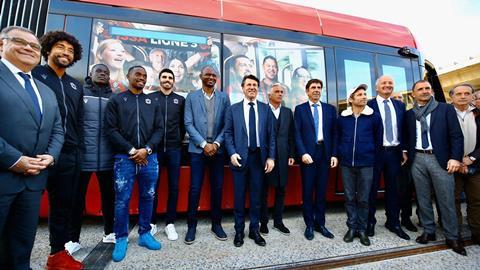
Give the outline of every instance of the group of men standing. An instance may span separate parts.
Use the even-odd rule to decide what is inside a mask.
[[[275,188],[273,228],[286,235],[291,234],[282,219],[289,166],[299,157],[302,179],[303,217],[306,226],[304,236],[312,241],[315,230],[328,239],[335,236],[325,227],[326,195],[329,169],[340,166],[345,194],[348,230],[343,240],[350,243],[358,236],[362,245],[370,245],[369,238],[375,235],[375,201],[382,174],[385,182],[386,212],[386,228],[402,239],[409,240],[401,225],[411,231],[417,230],[401,206],[410,204],[411,194],[402,199],[399,190],[412,184],[399,177],[408,160],[416,190],[420,221],[425,231],[415,240],[422,245],[436,239],[432,205],[432,194],[436,195],[447,245],[459,254],[466,255],[459,233],[458,223],[461,215],[455,205],[464,186],[467,197],[467,211],[473,239],[480,239],[478,205],[477,160],[480,156],[478,137],[478,110],[472,107],[473,88],[465,84],[455,87],[450,93],[454,106],[436,102],[430,84],[422,80],[415,83],[412,88],[413,108],[407,112],[403,103],[393,99],[394,81],[390,76],[381,76],[376,83],[377,98],[368,101],[364,83],[348,91],[346,99],[350,106],[338,116],[334,106],[320,101],[324,83],[317,79],[309,79],[305,89],[308,101],[297,106],[294,113],[282,105],[287,88],[276,82],[268,88],[269,104],[257,100],[260,80],[252,74],[244,76],[241,83],[244,99],[232,106],[226,93],[216,88],[218,75],[212,66],[204,66],[201,71],[202,88],[189,94],[186,99],[174,92],[175,77],[171,70],[163,69],[158,76],[160,91],[148,94],[143,92],[148,75],[142,66],[133,66],[128,71],[129,90],[114,96],[109,86],[109,70],[103,63],[93,66],[84,86],[66,73],[66,69],[81,58],[82,47],[74,37],[62,31],[48,32],[39,41],[31,31],[20,27],[8,27],[1,31],[2,49],[0,68],[0,122],[5,128],[0,129],[0,267],[8,269],[28,269],[37,226],[40,201],[43,190],[47,188],[50,203],[49,224],[51,253],[47,262],[47,269],[80,269],[84,266],[70,255],[81,248],[79,237],[87,187],[91,174],[95,172],[100,184],[103,214],[105,219],[103,243],[115,243],[112,259],[120,262],[126,255],[128,244],[128,211],[134,180],[139,182],[139,245],[152,250],[159,250],[162,244],[154,238],[156,231],[157,186],[161,167],[165,165],[168,171],[168,196],[165,232],[169,240],[178,240],[175,225],[183,135],[188,132],[191,174],[188,201],[186,244],[195,243],[198,207],[205,174],[209,169],[210,185],[211,231],[218,240],[228,240],[222,225],[222,197],[225,156],[233,172],[235,230],[234,245],[239,248],[244,243],[246,191],[249,190],[249,237],[259,246],[267,245],[262,235],[268,234],[268,191],[271,185]],[[47,63],[37,67],[41,54]]]

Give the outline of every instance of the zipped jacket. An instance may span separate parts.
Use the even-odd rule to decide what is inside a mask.
[[[47,65],[39,65],[32,70],[33,77],[45,84],[54,92],[56,96],[61,117],[65,140],[63,146],[62,151],[67,151],[80,148],[80,150],[83,150],[83,115],[83,88],[79,81],[70,76],[66,72],[62,77],[58,77],[54,70],[46,64]]]
[[[103,87],[93,84],[90,77],[86,77],[83,90],[84,114],[84,123],[83,127],[84,131],[84,139],[85,151],[83,156],[82,171],[104,171],[113,169],[113,149],[105,130],[104,115],[109,98],[114,95],[109,84]]]
[[[338,119],[338,154],[340,165],[350,167],[367,167],[374,166],[375,158],[376,154],[383,144],[383,127],[380,115],[376,113],[368,106],[366,106],[359,116],[355,117],[351,108],[350,107],[343,111]]]
[[[147,96],[145,93],[135,94],[128,90],[128,91],[113,95],[108,102],[105,114],[105,119],[106,131],[113,145],[115,154],[128,154],[133,147],[137,149],[149,147],[155,152],[164,134],[164,123],[158,99],[158,93],[153,93]]]
[[[182,96],[172,91],[169,95],[165,95],[162,91],[154,92],[154,93],[158,93],[158,102],[159,102],[164,123],[164,129],[163,140],[159,143],[158,151],[165,151],[168,149],[178,149],[182,147],[182,142],[185,136],[184,116],[185,102],[185,98]]]

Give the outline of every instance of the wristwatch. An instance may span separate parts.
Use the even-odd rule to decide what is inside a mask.
[[[152,154],[153,151],[152,150],[149,146],[146,146],[145,149],[147,150],[147,154],[149,155]]]
[[[469,156],[469,159],[474,162],[476,161],[476,158],[472,156]]]

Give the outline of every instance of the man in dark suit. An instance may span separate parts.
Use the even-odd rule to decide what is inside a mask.
[[[274,116],[271,110],[267,104],[257,101],[259,79],[253,75],[248,75],[243,78],[241,85],[245,96],[244,100],[233,105],[228,109],[225,119],[225,144],[230,160],[230,166],[233,172],[234,184],[234,199],[235,233],[234,244],[237,248],[243,245],[245,218],[244,214],[245,210],[245,194],[248,185],[250,193],[250,215],[249,238],[253,239],[256,244],[260,246],[265,246],[266,242],[259,232],[260,198],[262,185],[265,173],[271,172],[274,166],[276,134],[274,128]]]
[[[452,105],[437,102],[434,98],[432,88],[428,81],[420,80],[415,83],[412,88],[412,95],[414,99],[414,107],[406,113],[406,121],[408,133],[408,151],[409,159],[412,163],[412,175],[415,185],[421,222],[424,229],[423,234],[417,238],[416,242],[423,244],[436,240],[434,215],[432,205],[432,186],[438,199],[442,223],[446,239],[446,244],[456,252],[462,255],[466,255],[463,244],[458,238],[458,224],[456,215],[454,193],[455,183],[453,173],[459,170],[464,150],[464,143],[462,131],[458,122],[455,110]]]
[[[293,114],[290,108],[282,106],[283,96],[286,91],[285,87],[279,83],[274,83],[269,90],[269,105],[275,117],[276,149],[276,155],[275,159],[277,164],[269,174],[266,174],[266,181],[263,182],[261,201],[260,233],[264,234],[268,234],[268,190],[270,186],[275,187],[275,200],[273,217],[274,221],[274,228],[286,235],[290,234],[289,229],[284,225],[282,215],[284,206],[285,190],[288,178],[288,166],[294,165],[294,129]]]
[[[20,27],[13,26],[3,29],[0,34],[3,44],[0,66],[0,132],[0,241],[0,269],[30,269],[30,257],[36,233],[41,196],[46,184],[47,176],[47,168],[57,160],[63,143],[63,131],[58,106],[54,93],[44,84],[32,78],[31,71],[40,61],[40,53],[41,47],[34,33],[27,29]]]
[[[377,79],[376,84],[377,97],[369,101],[367,105],[373,109],[375,113],[380,114],[383,125],[383,142],[382,146],[376,155],[373,176],[373,182],[369,197],[369,213],[367,231],[367,236],[374,236],[374,229],[376,222],[375,214],[376,210],[375,203],[382,173],[384,177],[385,187],[385,205],[387,218],[385,227],[402,239],[408,240],[411,238],[400,228],[399,213],[400,213],[399,200],[398,184],[401,173],[401,167],[407,160],[406,150],[402,143],[404,139],[402,135],[404,123],[405,105],[401,102],[391,98],[394,88],[394,81],[389,75],[383,75]]]
[[[295,109],[294,117],[295,123],[295,131],[296,151],[301,160],[303,211],[303,215],[306,228],[304,235],[309,241],[314,238],[314,230],[321,233],[324,237],[331,238],[335,237],[325,226],[325,214],[326,202],[325,197],[328,180],[328,175],[329,167],[333,168],[337,166],[338,162],[336,155],[336,142],[337,130],[336,126],[337,116],[335,108],[331,105],[320,101],[321,93],[323,86],[323,82],[318,79],[310,79],[306,85],[306,91],[309,101],[299,105]]]

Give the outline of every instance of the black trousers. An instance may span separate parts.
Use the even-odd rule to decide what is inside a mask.
[[[30,269],[30,257],[34,242],[37,229],[38,219],[42,191],[31,191],[24,189],[23,191],[13,194],[4,194],[0,195],[0,269]]]
[[[104,234],[107,235],[113,232],[114,212],[115,193],[114,190],[113,170],[106,171],[95,172],[99,184],[102,207],[102,212],[104,223]],[[91,177],[94,172],[84,172],[86,171],[80,173],[80,179],[76,201],[75,200],[72,217],[72,225],[70,228],[70,240],[74,242],[79,242],[85,207],[87,189]]]
[[[49,217],[49,224],[51,255],[64,250],[64,244],[70,240],[70,232],[72,225],[72,216],[75,202],[79,192],[79,188],[81,155],[79,149],[74,149],[67,152],[63,151],[60,155],[59,159],[55,166],[49,173],[47,188],[50,206]]]
[[[279,179],[279,171],[276,166],[271,173],[264,179],[262,187],[261,198],[260,221],[263,224],[267,224],[269,219],[268,198],[269,189],[270,187],[268,179],[272,177]],[[285,194],[285,187],[278,184],[274,186],[275,188],[275,197],[273,211],[273,216],[274,224],[278,224],[282,223],[284,206]]]

